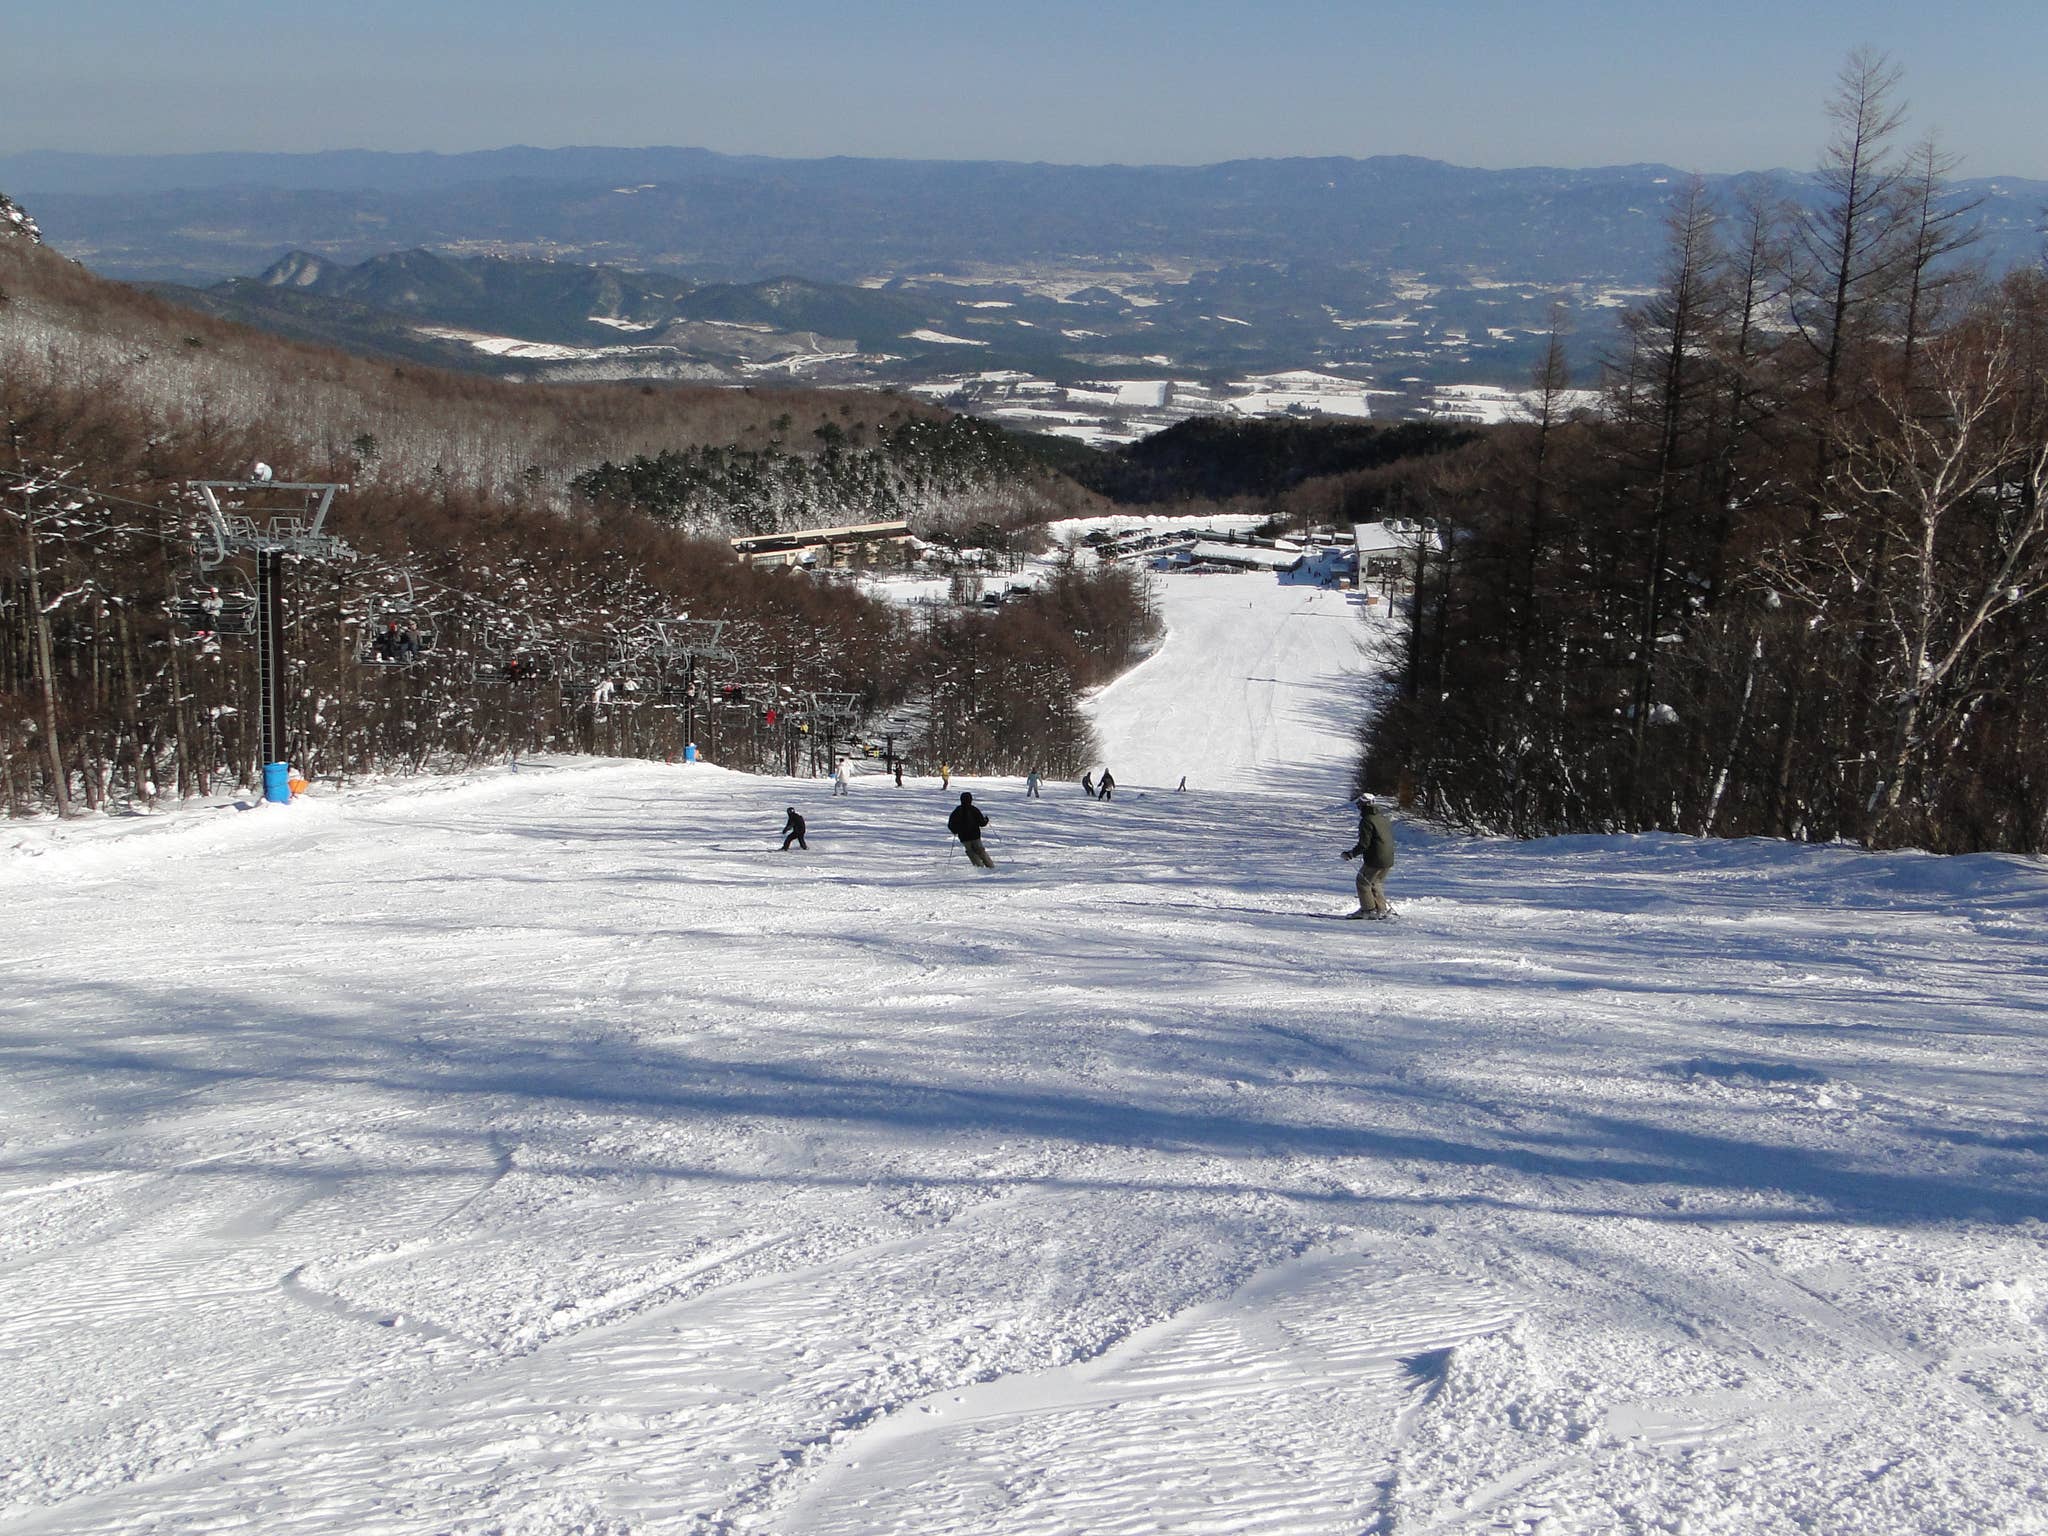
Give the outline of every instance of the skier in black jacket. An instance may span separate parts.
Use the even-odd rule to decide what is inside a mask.
[[[959,803],[950,815],[947,824],[949,832],[960,840],[971,862],[979,867],[991,870],[995,867],[981,840],[981,832],[988,824],[989,818],[973,804],[971,793],[962,792]]]
[[[783,830],[785,835],[780,851],[788,851],[792,842],[807,851],[808,845],[805,838],[806,828],[805,819],[792,807],[786,807],[787,816]]]

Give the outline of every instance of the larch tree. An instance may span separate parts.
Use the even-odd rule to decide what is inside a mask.
[[[1903,72],[1886,55],[1859,48],[1846,61],[1826,110],[1834,129],[1815,176],[1822,195],[1798,218],[1788,250],[1792,321],[1810,353],[1820,384],[1820,397],[1830,410],[1839,405],[1856,346],[1868,336],[1899,268],[1905,216],[1899,192],[1902,178],[1891,145],[1905,121],[1905,107],[1894,100]]]
[[[1700,534],[1713,521],[1703,493],[1711,493],[1714,354],[1708,340],[1719,332],[1727,309],[1724,261],[1718,238],[1718,216],[1702,179],[1694,176],[1675,199],[1668,220],[1667,254],[1659,291],[1627,316],[1628,357],[1611,393],[1632,499],[1640,504],[1630,532],[1641,562],[1633,626],[1625,798],[1633,821],[1642,821],[1646,754],[1651,726],[1669,709],[1658,696],[1661,654],[1674,629],[1684,626],[1696,585]]]

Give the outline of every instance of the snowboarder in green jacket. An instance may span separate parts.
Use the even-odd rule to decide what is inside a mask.
[[[1386,813],[1370,795],[1362,795],[1357,802],[1360,814],[1357,844],[1343,854],[1344,859],[1360,858],[1361,866],[1356,878],[1359,909],[1347,916],[1356,919],[1384,920],[1394,915],[1394,910],[1387,901],[1384,887],[1387,874],[1395,862],[1395,845],[1392,824]]]

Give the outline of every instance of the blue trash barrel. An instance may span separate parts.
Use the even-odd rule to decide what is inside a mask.
[[[288,803],[292,797],[289,782],[291,772],[289,764],[278,762],[264,765],[264,800],[275,803]]]

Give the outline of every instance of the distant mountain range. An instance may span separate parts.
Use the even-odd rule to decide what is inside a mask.
[[[1663,165],[1485,171],[1411,157],[1242,161],[1201,167],[1083,167],[1012,163],[737,157],[690,149],[511,149],[456,155],[0,156],[0,186],[32,208],[51,244],[106,275],[203,287],[186,301],[287,332],[364,349],[527,375],[739,379],[782,374],[828,383],[901,382],[1010,370],[1048,379],[1239,376],[1310,367],[1401,391],[1448,379],[1511,382],[1525,378],[1553,304],[1571,306],[1582,362],[1607,343],[1615,316],[1654,284],[1665,236],[1664,211],[1686,175]],[[2005,178],[1959,183],[1985,232],[1979,254],[1997,267],[2039,259],[2048,183]],[[1783,175],[1787,196],[1810,195],[1810,177]],[[1732,194],[1753,177],[1715,177],[1710,184]]]
[[[349,262],[398,249],[552,257],[744,282],[795,271],[828,282],[1071,262],[1172,276],[1186,263],[1209,269],[1244,263],[1330,263],[1426,273],[1446,269],[1543,283],[1642,279],[1659,241],[1662,206],[1685,173],[1660,165],[1485,171],[1414,157],[1264,159],[1195,167],[1066,166],[1023,163],[740,157],[693,149],[506,149],[451,156],[368,153],[119,157],[42,153],[0,156],[0,189],[30,200],[52,242],[109,276],[200,282],[258,272],[294,248]],[[1995,178],[1958,184],[1981,199],[1991,257],[2003,263],[2037,256],[2048,182]],[[1785,188],[1796,197],[1808,178],[1786,173]]]

